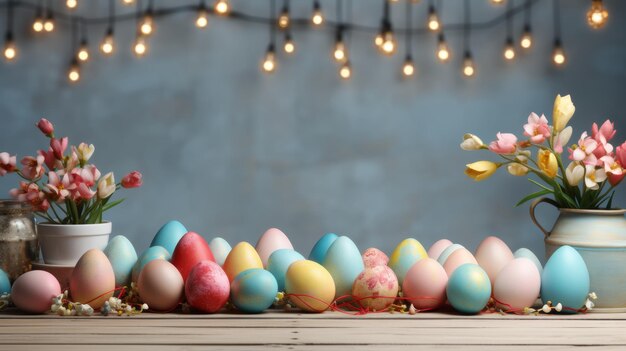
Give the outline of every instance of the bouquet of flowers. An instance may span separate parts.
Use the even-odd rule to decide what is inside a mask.
[[[16,156],[5,152],[0,152],[0,177],[10,173],[15,173],[23,179],[19,184],[18,188],[10,190],[10,194],[16,199],[30,203],[38,215],[50,223],[63,224],[87,224],[102,223],[102,213],[124,201],[122,199],[110,202],[112,195],[120,188],[135,188],[142,185],[142,174],[137,171],[131,172],[124,177],[120,183],[115,182],[114,174],[110,172],[103,176],[94,164],[88,163],[94,152],[95,148],[92,144],[81,143],[77,146],[68,146],[68,137],[56,138],[54,134],[54,125],[46,119],[41,119],[36,125],[50,141],[48,150],[39,150],[36,156],[27,156],[21,159],[21,170],[16,164]]]
[[[610,142],[616,134],[613,123],[608,119],[600,126],[593,122],[590,136],[586,131],[582,133],[577,143],[567,147],[569,164],[565,166],[562,155],[572,135],[572,126],[566,126],[576,110],[569,95],[562,97],[558,95],[554,103],[552,125],[549,125],[546,116],[530,113],[528,121],[523,127],[525,139],[520,140],[512,133],[497,133],[497,139],[486,146],[480,138],[472,134],[465,134],[460,147],[465,150],[488,150],[502,157],[503,162],[479,161],[466,165],[465,174],[476,181],[487,179],[501,167],[506,166],[509,173],[515,176],[525,176],[530,173],[536,175],[539,181],[528,178],[541,189],[519,200],[518,205],[537,197],[551,195],[559,208],[597,209],[604,206],[610,210],[615,189],[626,176],[626,141],[615,148]]]

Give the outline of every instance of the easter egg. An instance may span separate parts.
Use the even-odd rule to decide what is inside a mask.
[[[211,240],[209,244],[210,249],[214,256],[215,262],[222,266],[226,258],[232,249],[229,243],[224,239],[220,237],[216,237]]]
[[[156,259],[147,263],[139,275],[137,283],[138,292],[140,297],[143,302],[147,303],[151,310],[165,312],[175,309],[182,299],[184,290],[184,283],[181,275],[177,268],[168,261],[161,259]]]
[[[133,267],[132,274],[132,281],[136,283],[140,273],[144,266],[149,262],[156,259],[161,259],[169,261],[171,257],[170,253],[164,248],[160,246],[152,246],[143,252]]]
[[[497,276],[501,269],[514,259],[513,253],[505,243],[500,239],[493,236],[488,236],[479,245],[476,251],[476,255],[475,256],[478,263],[485,271],[488,275],[493,285]]]
[[[446,301],[446,288],[448,281],[448,276],[442,266],[434,258],[425,258],[415,263],[409,270],[406,275],[402,287],[403,295],[416,308],[421,310],[428,309],[435,309],[443,305]]]
[[[389,267],[391,267],[396,275],[400,284],[402,284],[407,271],[408,271],[413,264],[421,259],[428,257],[427,253],[421,243],[415,239],[411,238],[407,238],[400,242],[391,255],[389,263]]]
[[[222,267],[229,278],[229,282],[232,282],[238,274],[248,269],[257,268],[263,268],[263,264],[258,254],[249,242],[240,242],[231,250]]]
[[[172,220],[163,225],[155,235],[150,245],[151,246],[160,246],[166,249],[169,253],[173,253],[178,242],[188,231],[182,223],[176,220]]]
[[[356,277],[364,270],[364,264],[359,250],[352,240],[346,236],[341,236],[334,241],[328,250],[324,259],[323,265],[333,278],[335,285],[335,289],[336,297],[350,294],[352,290],[352,286]]]
[[[428,256],[433,259],[437,260],[441,253],[448,247],[453,244],[450,240],[446,239],[441,239],[437,241],[428,249]]]
[[[241,311],[247,313],[258,313],[262,312],[271,306],[275,301],[278,290],[278,286],[275,278],[271,273],[263,269],[256,268],[244,271],[237,275],[231,284],[231,302]]]
[[[214,313],[218,311],[225,305],[228,300],[230,291],[230,283],[226,274],[223,270],[217,263],[210,261],[202,261],[193,267],[185,283],[185,295],[189,305],[198,310],[207,313]]]
[[[573,309],[578,309],[583,306],[589,293],[590,285],[590,280],[587,267],[583,259],[577,251],[570,246],[562,246],[555,251],[545,264],[541,278],[541,298],[544,302],[551,301],[553,305],[561,303],[563,307],[567,307]]]
[[[477,260],[474,257],[468,250],[464,248],[459,249],[454,251],[448,258],[444,263],[443,267],[446,272],[448,276],[451,276],[456,269],[462,265],[469,263],[473,264],[477,264]]]
[[[278,291],[285,291],[285,279],[286,273],[289,267],[293,262],[305,259],[301,254],[293,250],[289,249],[280,249],[273,252],[270,256],[268,260],[267,270],[276,278]]]
[[[309,254],[308,259],[316,262],[322,264],[328,250],[332,244],[338,237],[335,233],[327,233],[320,238],[316,243]]]
[[[267,262],[271,253],[279,249],[294,249],[290,241],[286,235],[279,229],[275,228],[270,228],[260,237],[257,243],[255,248],[262,262],[264,267],[267,267]]]
[[[285,279],[285,290],[290,301],[298,307],[303,310],[311,312],[322,312],[326,310],[334,300],[335,292],[335,287],[333,278],[327,270],[323,266],[316,262],[308,260],[302,260],[292,263],[287,271]]]
[[[443,266],[448,257],[455,251],[461,248],[465,247],[459,244],[453,244],[444,249],[437,259],[438,262]]]
[[[16,307],[23,311],[31,313],[44,313],[50,310],[53,298],[61,294],[61,288],[57,279],[51,274],[47,272],[39,270],[33,270],[20,275],[14,282],[11,292],[11,298]]]
[[[510,309],[519,310],[525,307],[532,307],[539,295],[541,284],[541,277],[534,263],[530,260],[526,258],[516,258],[509,262],[499,273],[494,284],[493,295],[499,307],[505,310]]]
[[[389,307],[396,299],[399,287],[397,278],[391,268],[385,265],[379,265],[371,267],[366,267],[356,278],[352,287],[352,294],[357,304],[371,311],[382,311]]]
[[[389,259],[385,253],[380,250],[376,248],[369,248],[363,253],[362,257],[365,267],[373,267],[382,265],[386,266],[389,261]]]
[[[489,300],[491,295],[491,283],[487,274],[478,264],[465,264],[456,269],[453,274],[449,278],[446,293],[448,300],[454,309],[462,313],[473,314],[480,312],[485,307]]]
[[[115,286],[129,286],[132,276],[132,270],[138,259],[137,254],[132,244],[125,236],[117,235],[110,240],[104,251],[104,252],[112,266],[115,277]]]
[[[537,256],[530,250],[526,248],[520,248],[514,252],[514,257],[517,258],[526,258],[532,261],[536,266],[540,274],[541,275],[543,271],[543,268],[541,263]]]
[[[204,260],[215,261],[214,257],[209,246],[202,236],[194,232],[188,232],[179,241],[174,251],[170,262],[179,270],[185,282],[192,268],[199,262]]]
[[[10,293],[11,290],[11,286],[9,278],[7,274],[4,270],[0,269],[0,295],[1,295],[5,293]]]
[[[88,304],[95,309],[99,308],[113,295],[115,287],[115,277],[112,266],[107,257],[100,249],[90,249],[84,254],[80,258],[71,274],[70,281],[70,293],[73,301]]]

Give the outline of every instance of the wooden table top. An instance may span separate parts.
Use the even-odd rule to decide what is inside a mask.
[[[335,350],[339,349],[362,350],[401,350],[458,348],[487,351],[505,348],[523,350],[543,349],[550,345],[560,349],[569,349],[573,346],[588,346],[592,349],[626,349],[626,313],[594,313],[571,315],[546,315],[532,316],[502,315],[495,313],[472,316],[436,312],[420,313],[415,315],[379,313],[362,316],[350,316],[335,312],[316,314],[276,311],[253,315],[226,313],[208,315],[192,314],[168,314],[146,313],[131,317],[123,316],[61,317],[54,315],[24,315],[14,311],[0,312],[0,350],[42,350],[47,349],[96,351],[101,350],[255,350],[264,349],[287,350]]]

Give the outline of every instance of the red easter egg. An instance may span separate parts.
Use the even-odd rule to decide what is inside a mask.
[[[215,262],[215,259],[209,246],[202,236],[194,232],[187,232],[180,240],[176,246],[170,262],[179,270],[184,281],[186,281],[189,274],[193,267],[202,261],[206,260]]]
[[[192,268],[185,285],[185,295],[190,306],[203,312],[212,313],[219,311],[226,303],[229,297],[230,291],[230,282],[224,270],[216,263],[212,261],[202,261]]]

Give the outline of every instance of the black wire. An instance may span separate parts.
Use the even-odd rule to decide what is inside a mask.
[[[71,28],[71,46],[70,44],[71,49],[70,53],[71,57],[75,57],[76,51],[76,45],[78,38],[77,38],[78,18],[74,17],[73,19],[72,17]]]
[[[108,19],[109,27],[109,31],[113,32],[113,26],[115,15],[115,1],[113,0],[109,0],[109,21]]]
[[[81,38],[81,45],[87,45],[87,34],[88,36],[87,30],[87,26],[83,23],[83,19],[81,17],[80,20]]]
[[[276,0],[271,0],[270,3],[270,46],[270,50],[274,51],[275,43],[276,21],[275,17],[276,5]]]
[[[512,25],[513,27],[512,17],[510,14],[512,6],[512,0],[507,1],[507,9],[506,26],[506,30],[507,42],[513,41],[512,40]]]
[[[406,42],[407,58],[411,58],[410,57],[412,53],[412,32],[411,34],[412,26],[412,1],[408,0],[410,1],[406,1],[406,21],[407,29]]]
[[[553,17],[554,28],[555,40],[557,40],[560,42],[561,38],[561,34],[560,15],[560,7],[559,0],[553,0],[553,13],[554,19]]]
[[[12,35],[13,19],[13,0],[9,0],[7,7],[7,24],[6,33],[7,37],[11,35]]]
[[[469,55],[470,50],[469,50],[471,30],[470,24],[471,22],[471,15],[470,11],[469,0],[465,0],[464,3],[464,33],[463,37],[464,47],[464,51],[466,56]]]

